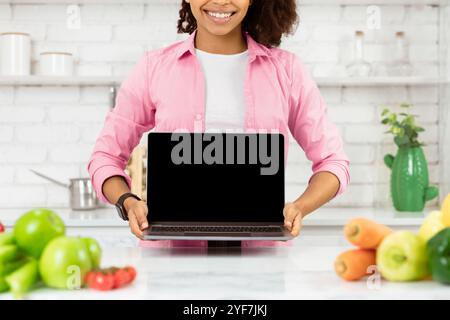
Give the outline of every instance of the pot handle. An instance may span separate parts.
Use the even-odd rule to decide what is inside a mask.
[[[69,188],[71,187],[69,185],[54,179],[36,171],[32,169],[28,169],[32,172],[38,176],[49,181],[62,187]]]

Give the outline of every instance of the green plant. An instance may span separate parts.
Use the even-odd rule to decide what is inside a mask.
[[[406,111],[398,113],[393,112],[386,108],[381,112],[382,119],[381,123],[389,126],[389,130],[384,133],[393,134],[395,144],[400,148],[407,148],[418,147],[423,146],[423,143],[419,142],[418,137],[419,133],[426,130],[416,124],[416,118],[419,116],[409,113],[409,110],[412,106],[409,104],[404,103],[399,106]]]

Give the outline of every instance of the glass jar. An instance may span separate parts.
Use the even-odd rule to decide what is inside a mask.
[[[347,74],[351,77],[366,77],[371,75],[372,69],[371,64],[366,61],[364,57],[364,31],[356,31],[355,33],[354,46],[353,61],[347,65]]]
[[[396,40],[394,54],[394,58],[391,65],[389,69],[389,75],[394,76],[413,76],[413,68],[409,60],[409,47],[405,38],[405,33],[401,31],[396,33]]]

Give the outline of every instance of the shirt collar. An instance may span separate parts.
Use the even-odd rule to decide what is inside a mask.
[[[269,49],[263,45],[256,42],[246,31],[245,33],[247,44],[249,57],[251,61],[258,56],[269,56]],[[185,56],[186,53],[191,53],[189,54],[195,55],[195,36],[197,31],[194,31],[186,40],[182,42],[177,53],[177,58],[179,59]]]

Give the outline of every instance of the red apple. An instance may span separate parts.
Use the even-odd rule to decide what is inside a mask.
[[[5,229],[4,225],[0,222],[0,233],[2,233],[6,230]]]

